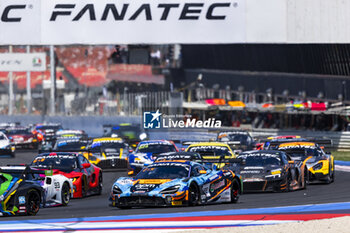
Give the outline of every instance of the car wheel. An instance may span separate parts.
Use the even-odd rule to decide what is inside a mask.
[[[331,178],[331,182],[332,184],[335,180],[335,170],[333,169],[332,175]],[[333,167],[334,168],[334,164]]]
[[[194,184],[191,184],[189,188],[189,195],[188,193],[189,197],[189,205],[192,206],[199,204],[199,198],[200,200],[199,195],[200,195],[199,192],[198,186]]]
[[[307,168],[305,167],[304,175],[304,179],[303,183],[304,185],[303,189],[307,189],[306,188],[309,183],[309,173]]]
[[[98,193],[96,194],[101,195],[102,194],[103,184],[103,180],[102,173],[99,173],[99,179],[98,183],[99,181],[98,188]]]
[[[291,191],[291,187],[292,177],[290,171],[287,176],[287,182],[285,191],[287,192]]]
[[[85,180],[87,179],[83,178],[82,181],[81,188],[82,192],[81,190],[82,195],[82,199],[83,198],[87,196],[87,189]]]
[[[239,183],[235,178],[232,182],[231,187],[231,203],[237,203],[239,198],[240,192],[240,187]]]
[[[32,215],[32,216],[36,215],[39,210],[41,201],[39,193],[35,190],[34,189],[30,190],[29,191],[27,194],[27,199],[26,203],[27,215]]]
[[[62,204],[63,206],[67,206],[70,200],[70,188],[68,184],[68,183],[65,182],[62,187],[61,194]]]

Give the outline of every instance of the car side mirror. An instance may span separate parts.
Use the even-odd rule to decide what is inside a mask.
[[[89,163],[83,163],[82,166],[84,169],[92,167],[91,166],[91,164]]]
[[[202,174],[207,174],[207,171],[205,170],[200,170],[199,173]]]

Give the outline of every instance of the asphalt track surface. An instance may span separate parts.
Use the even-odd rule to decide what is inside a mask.
[[[222,210],[236,209],[259,208],[286,206],[327,203],[340,202],[346,202],[350,201],[350,187],[349,183],[350,177],[350,173],[337,171],[335,183],[329,184],[318,184],[308,185],[307,189],[286,193],[261,193],[243,194],[240,198],[238,204],[217,204],[189,207],[136,208],[124,210],[109,206],[108,198],[112,185],[117,178],[121,176],[126,176],[126,172],[107,172],[103,173],[103,193],[99,196],[92,196],[82,199],[72,199],[67,207],[63,207],[42,208],[36,216],[2,217],[0,221],[40,219],[67,218],[74,218],[91,217],[148,214],[173,213],[184,212]],[[35,151],[17,152],[15,158],[0,158],[0,165],[30,163],[36,154]]]

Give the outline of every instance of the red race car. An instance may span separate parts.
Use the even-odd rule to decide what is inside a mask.
[[[45,153],[37,155],[30,166],[40,169],[47,170],[52,170],[53,174],[59,174],[63,175],[72,180],[73,184],[73,198],[82,198],[87,196],[96,194],[99,195],[102,193],[102,169],[90,163],[82,154],[71,152],[59,152],[55,153]]]

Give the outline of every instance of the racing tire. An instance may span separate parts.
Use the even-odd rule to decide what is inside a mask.
[[[308,184],[309,184],[309,173],[307,169],[305,169],[304,174],[304,179],[303,183],[304,185],[303,189],[306,189]]]
[[[291,191],[291,187],[290,187],[292,180],[291,174],[289,171],[287,177],[287,182],[285,192],[290,192]]]
[[[192,183],[189,188],[188,193],[188,202],[189,206],[194,206],[199,204],[200,200],[200,195],[198,186]]]
[[[334,162],[333,164],[333,170],[331,178],[331,182],[332,184],[335,180],[335,175]]]
[[[40,195],[37,190],[32,189],[28,191],[26,201],[26,205],[27,215],[35,216],[38,212],[40,207],[41,199]]]
[[[103,180],[102,173],[99,173],[99,179],[98,177],[99,181],[98,179],[99,184],[98,182],[98,188],[97,195],[101,195],[102,194],[103,184]]]
[[[61,194],[62,205],[65,206],[67,206],[70,200],[70,188],[68,183],[66,182],[65,182],[62,187]]]
[[[81,195],[82,193],[81,198],[85,198],[87,195],[86,181],[85,176],[82,180],[81,189]]]
[[[241,189],[240,191],[240,186],[239,182],[235,179],[232,181],[231,188],[231,203],[237,203],[239,199],[240,193]]]

